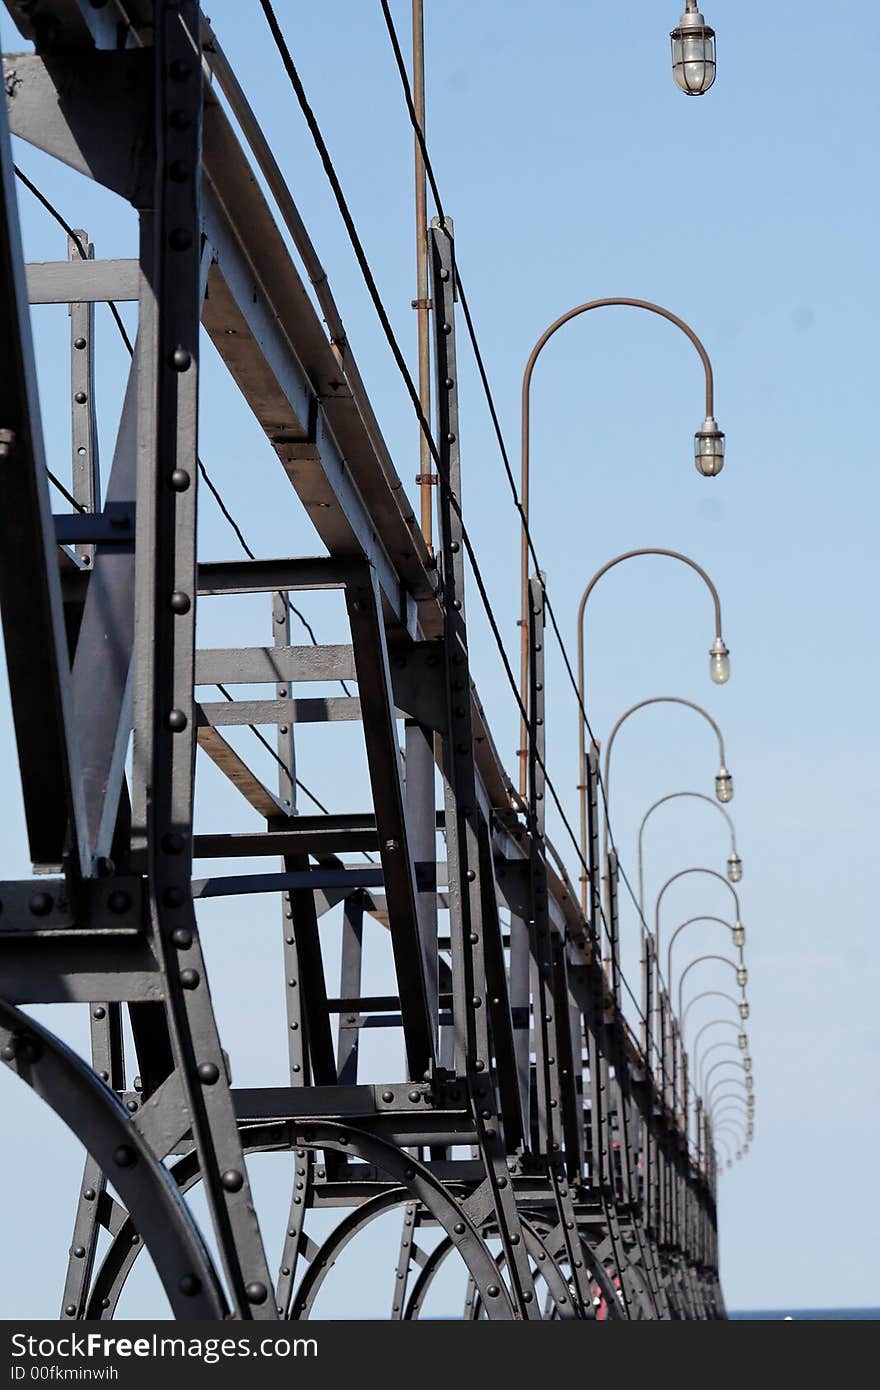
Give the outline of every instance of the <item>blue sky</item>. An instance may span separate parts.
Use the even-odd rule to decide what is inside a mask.
[[[691,345],[671,325],[628,309],[601,310],[563,329],[541,357],[532,391],[533,530],[555,608],[572,651],[578,598],[590,575],[611,556],[643,545],[682,550],[708,569],[720,591],[733,676],[722,690],[709,684],[707,651],[714,636],[709,598],[693,572],[660,558],[627,562],[602,581],[587,609],[587,692],[592,725],[602,741],[623,709],[653,695],[678,695],[705,705],[723,728],[737,793],[730,807],[746,872],[742,884],[757,1111],[753,1152],[721,1180],[720,1229],[724,1291],[733,1308],[880,1304],[880,1281],[863,1212],[878,1149],[876,996],[877,654],[868,607],[876,592],[877,473],[873,464],[876,292],[878,8],[856,0],[842,26],[821,5],[776,0],[769,30],[752,8],[707,0],[706,19],[717,29],[718,80],[705,99],[687,99],[672,85],[666,36],[678,17],[677,0],[526,4],[516,0],[426,0],[428,140],[510,452],[518,466],[519,391],[524,361],[543,327],[581,300],[620,295],[656,300],[693,324],[715,364],[717,417],[727,436],[727,464],[719,479],[701,480],[692,463],[692,434],[702,420],[702,375]],[[377,0],[338,0],[333,9],[278,3],[277,10],[340,176],[397,334],[415,364],[412,139]],[[213,0],[210,17],[274,148],[321,256],[400,474],[413,497],[419,450],[415,424],[310,141],[256,3]],[[208,350],[203,365],[202,454],[256,549],[265,554],[320,550],[273,457]],[[216,910],[212,981],[224,1027],[235,1037],[236,1082],[284,1078],[275,909],[262,907],[243,923],[233,907]],[[618,847],[634,878],[637,825],[650,803],[672,790],[712,791],[717,756],[709,730],[694,714],[665,706],[635,715],[614,746],[612,815]],[[517,649],[518,538],[515,517],[473,363],[460,345],[463,506],[511,657]],[[28,1127],[20,1146],[4,1151],[10,1178],[27,1170],[29,1202],[43,1179],[45,1220],[6,1208],[25,1277],[48,1265],[61,1276],[77,1180],[76,1148],[11,1078],[0,1075],[3,1101]],[[645,860],[649,904],[668,875],[695,864],[722,870],[728,850],[722,819],[697,802],[679,802],[652,817]],[[107,194],[23,148],[16,155],[71,221],[90,230],[100,255],[135,255],[134,217]],[[67,466],[65,311],[34,311],[48,449],[61,471]],[[321,730],[299,742],[300,774],[338,809],[362,809],[354,745]],[[576,815],[576,714],[557,652],[549,653],[548,763],[569,815]],[[513,769],[518,717],[474,600],[470,603],[477,680],[499,750]],[[7,785],[2,872],[27,874],[9,718],[0,719],[0,760]],[[662,933],[699,912],[727,916],[730,897],[720,885],[693,875],[664,898]],[[125,365],[109,326],[100,325],[103,457],[109,459]],[[62,257],[64,238],[23,191],[19,198],[29,258]],[[241,813],[209,768],[199,786],[204,827]],[[58,1302],[22,1281],[5,1312],[53,1315]],[[233,540],[206,498],[201,521],[205,549],[231,556]],[[356,1308],[385,1307],[395,1255],[389,1234],[382,1294],[361,1283]],[[283,1180],[254,1164],[258,1196],[275,1213]],[[327,640],[344,640],[340,613],[313,602]],[[636,919],[622,920],[628,973],[636,971]],[[719,949],[721,928],[694,928],[693,951]],[[728,988],[730,971],[706,965],[699,988]],[[250,608],[241,607],[241,641],[257,642]],[[406,46],[410,5],[398,0],[393,9]],[[326,1311],[356,1311],[340,1285]],[[3,46],[19,46],[7,19]],[[365,1279],[368,1251],[351,1266]],[[215,626],[206,604],[201,634]]]

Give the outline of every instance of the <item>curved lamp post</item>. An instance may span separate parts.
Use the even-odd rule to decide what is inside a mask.
[[[660,945],[660,908],[664,894],[678,879],[697,873],[711,876],[721,882],[732,894],[736,909],[736,917],[733,931],[738,925],[744,933],[740,917],[740,905],[738,895],[736,891],[724,876],[713,870],[704,867],[696,866],[681,870],[668,878],[660,890],[655,905],[655,940],[658,957]]]
[[[721,1049],[732,1050],[735,1054],[738,1050],[736,1044],[726,1039],[722,1039],[714,1043],[704,1050],[701,1058],[698,1054],[696,1048],[696,1041],[692,1050],[694,1058],[694,1068],[700,1080],[698,1090],[703,1091],[705,1078],[702,1074],[708,1057],[713,1053]],[[745,1053],[744,1058],[749,1055]]]
[[[680,976],[678,988],[678,1002],[679,1006],[678,1017],[682,1018],[682,993],[684,981],[691,970],[701,963],[708,961],[719,961],[728,964],[734,971],[739,985],[744,988],[747,982],[747,970],[740,960],[739,964],[728,957],[716,954],[704,954],[694,959],[685,969]]]
[[[642,819],[638,834],[638,866],[639,900],[640,909],[644,911],[643,854],[643,837],[647,821],[654,811],[666,803],[681,798],[695,798],[707,803],[724,817],[729,827],[731,838],[731,852],[727,862],[727,877],[730,882],[735,883],[741,881],[743,874],[742,859],[738,856],[734,823],[729,813],[715,800],[701,792],[679,791],[660,798],[649,807]]]
[[[609,561],[593,575],[583,592],[578,609],[577,630],[579,761],[580,826],[582,859],[587,862],[587,829],[586,786],[587,780],[585,728],[584,621],[586,604],[597,582],[611,569],[626,560],[643,556],[661,556],[677,560],[689,566],[701,577],[708,588],[713,601],[715,628],[715,638],[710,651],[710,677],[715,684],[725,684],[729,678],[730,670],[729,652],[722,635],[722,621],[720,600],[716,587],[704,569],[693,560],[682,553],[660,548],[642,548],[621,554]],[[586,883],[582,888],[582,907],[586,913]]]
[[[698,916],[686,920],[673,933],[668,944],[667,953],[667,979],[671,984],[672,972],[672,963],[671,958],[672,948],[677,937],[687,927],[698,922],[707,922],[720,924],[728,928],[732,934],[733,945],[742,951],[745,941],[745,930],[738,919],[734,925],[719,917],[711,916]]]
[[[739,1000],[725,991],[713,990],[706,990],[696,995],[690,1000],[681,1020],[682,1039],[684,1043],[684,1034],[687,1015],[695,1004],[705,997],[719,997],[727,1000],[737,1008],[741,1019],[746,1020],[749,1015],[749,1008],[748,1003],[744,998]]]
[[[709,1021],[701,1026],[694,1040],[693,1048],[695,1056],[697,1046],[702,1035],[711,1028],[717,1026],[729,1026],[739,1029],[737,1043],[744,1052],[748,1047],[748,1039],[746,1034],[740,1030],[740,1026],[734,1019],[719,1017]]]
[[[706,1096],[705,1101],[707,1110],[711,1110],[713,1102],[713,1097],[719,1086],[730,1085],[739,1085],[747,1094],[751,1092],[751,1087],[746,1083],[751,1082],[751,1077],[747,1077],[744,1081],[732,1076],[728,1076],[717,1080]]]
[[[639,710],[655,704],[668,703],[681,705],[691,709],[699,714],[710,724],[718,741],[720,764],[715,780],[716,797],[719,802],[728,803],[733,799],[733,779],[726,765],[724,743],[720,728],[714,719],[700,706],[684,698],[664,696],[645,699],[632,706],[623,713],[613,727],[606,746],[604,764],[604,780],[606,805],[610,805],[610,756],[616,736],[625,721]]]
[[[715,32],[706,23],[697,6],[697,0],[685,0],[685,10],[679,20],[678,27],[671,32],[672,70],[676,85],[687,95],[703,95],[713,86],[716,74]]]
[[[615,297],[593,300],[574,307],[554,321],[538,339],[527,361],[522,382],[522,428],[520,500],[523,523],[521,542],[521,698],[524,709],[528,710],[528,613],[529,591],[529,539],[527,530],[530,500],[530,387],[537,359],[551,337],[570,320],[598,308],[621,306],[642,309],[666,319],[680,329],[693,344],[701,360],[705,378],[705,419],[695,435],[695,460],[698,471],[708,478],[721,472],[724,460],[724,436],[714,418],[714,383],[711,362],[704,346],[690,326],[670,311],[652,302],[633,298]],[[524,718],[521,723],[520,774],[520,794],[525,796],[527,763],[526,745],[527,725]]]
[[[701,1085],[701,1089],[704,1090],[714,1072],[726,1066],[728,1067],[733,1066],[741,1069],[742,1063],[732,1058],[725,1058],[719,1060],[709,1067],[702,1079]]]
[[[752,1127],[751,1112],[747,1112],[744,1108],[735,1106],[732,1099],[723,1104],[713,1112],[714,1121],[719,1122],[720,1118],[726,1115],[737,1118],[743,1121],[746,1127],[747,1131]]]

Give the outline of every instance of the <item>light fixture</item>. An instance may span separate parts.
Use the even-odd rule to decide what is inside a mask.
[[[751,1075],[747,1074],[745,1078],[745,1083],[747,1090],[752,1091],[754,1084],[754,1080]]]
[[[738,1036],[738,1044],[740,1049],[744,1051],[748,1048],[748,1038],[746,1032],[740,1032]]]
[[[696,6],[698,0],[685,0],[685,12],[681,15],[678,28],[671,32],[672,63],[674,80],[679,88],[687,95],[701,95],[706,93],[714,83],[716,74],[715,35]]]
[[[745,929],[741,922],[737,920],[732,929],[732,935],[733,943],[737,948],[742,949],[745,943]],[[743,980],[739,983],[745,983]]]
[[[695,435],[695,465],[702,476],[709,477],[717,476],[722,470],[724,462],[724,436],[713,417],[708,416]]]
[[[737,967],[736,976],[738,985],[744,988],[747,983],[748,978],[747,969],[743,966]]]
[[[733,781],[732,776],[726,767],[722,764],[715,779],[715,791],[717,800],[722,803],[729,803],[733,798]]]
[[[754,1108],[755,1102],[755,1098],[754,1094],[747,1095],[747,1104],[750,1109]]]
[[[752,1060],[750,1056],[747,1055],[743,1057],[742,1062],[744,1068],[746,1072],[750,1072],[752,1067]]]
[[[728,682],[730,674],[730,664],[729,651],[722,638],[717,636],[710,650],[710,678],[716,684],[721,685]]]
[[[742,880],[743,872],[743,868],[742,861],[735,849],[727,860],[727,876],[730,882],[736,883]]]
[[[742,1000],[739,1004],[739,1012],[742,1019],[744,1020],[748,1019],[750,1010],[748,1002],[746,1000]]]

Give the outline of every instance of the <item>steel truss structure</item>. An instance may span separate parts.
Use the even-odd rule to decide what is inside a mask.
[[[87,1150],[60,1316],[111,1319],[139,1251],[146,1245],[176,1318],[306,1318],[337,1255],[383,1213],[399,1208],[403,1226],[390,1316],[415,1319],[447,1256],[465,1262],[468,1318],[719,1318],[714,1162],[705,1138],[691,1151],[672,1059],[658,1072],[623,1019],[616,941],[616,856],[609,856],[610,951],[603,957],[596,755],[590,766],[590,905],[587,917],[544,832],[543,583],[531,581],[529,791],[523,803],[501,765],[470,673],[464,581],[452,226],[435,222],[430,232],[440,482],[438,557],[428,554],[346,344],[328,339],[216,89],[238,102],[237,83],[195,1],[6,0],[10,17],[36,51],[4,57],[8,112],[2,128],[0,598],[33,878],[0,884],[0,1045],[3,1062],[68,1124]],[[304,505],[326,554],[223,562],[200,561],[196,543],[199,337],[204,327]],[[290,1084],[247,1090],[232,1085],[208,983],[197,908],[207,896],[271,894],[281,903]],[[24,264],[10,152],[10,131],[130,201],[140,218],[138,259],[101,261],[74,245],[66,261]],[[37,396],[29,305],[70,304],[76,511],[53,517]],[[372,803],[361,815],[299,814],[292,776],[294,743],[316,721],[361,721]],[[138,301],[138,328],[115,453],[102,500],[94,450],[92,323],[96,302]],[[199,597],[264,593],[275,644],[200,650],[195,641]],[[249,1184],[247,1155],[271,1150],[291,1155],[291,1202],[279,1273],[270,1271]],[[252,832],[198,834],[192,821],[197,753],[214,761],[253,810]],[[330,589],[342,591],[351,632],[347,645],[292,646],[288,595]],[[358,1035],[368,1025],[401,1029],[407,1071],[379,1085],[359,1080]],[[91,1065],[22,1009],[72,1000],[91,1007]],[[274,725],[282,771],[273,791],[224,737],[224,726]],[[395,976],[384,996],[364,997],[360,962],[366,921],[389,933]],[[320,918],[343,903],[340,995],[329,994]],[[193,880],[193,859],[267,858],[266,871]],[[207,682],[268,685],[265,699],[207,703],[194,692]],[[196,1183],[204,1188],[218,1260],[211,1255],[185,1197]],[[347,1212],[320,1246],[306,1233],[306,1214],[321,1207]],[[317,700],[301,693],[308,682],[356,681],[357,694]],[[123,1014],[127,1012],[136,1057],[123,1055]],[[440,1227],[440,1243],[420,1247],[419,1234]],[[363,850],[379,855],[373,866],[350,861]],[[255,128],[251,154],[268,170]]]

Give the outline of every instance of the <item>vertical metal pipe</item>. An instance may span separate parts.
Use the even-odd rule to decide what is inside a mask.
[[[424,420],[431,422],[431,389],[430,366],[426,181],[425,165],[417,132],[414,136],[414,163],[417,295],[414,303],[417,313],[418,347],[418,384],[420,405]],[[413,102],[419,127],[424,137],[425,126],[424,37],[423,0],[413,0],[412,10],[413,82]],[[432,548],[432,462],[427,438],[420,428],[420,462],[419,477],[421,530],[427,545]]]

